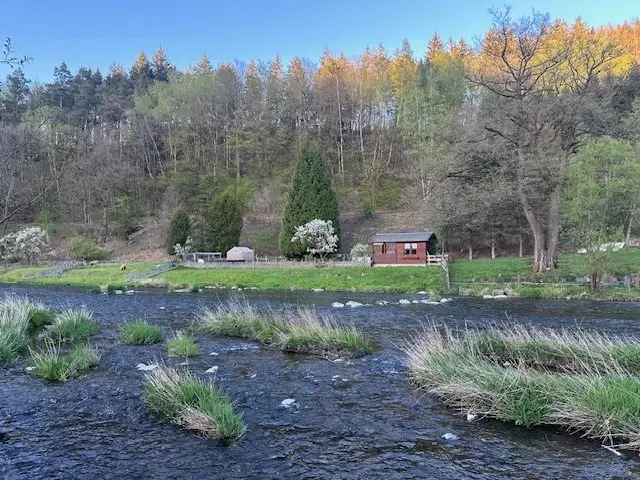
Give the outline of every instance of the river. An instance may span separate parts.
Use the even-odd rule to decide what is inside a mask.
[[[57,385],[27,375],[24,360],[0,371],[0,478],[13,479],[207,479],[211,478],[302,479],[607,479],[640,478],[640,459],[633,452],[619,458],[595,443],[552,428],[526,429],[494,421],[469,422],[419,392],[409,382],[399,346],[429,322],[475,326],[507,320],[553,327],[575,326],[623,335],[640,335],[640,303],[460,298],[443,305],[397,305],[398,300],[415,296],[323,292],[209,291],[199,294],[173,294],[149,290],[130,296],[102,296],[74,289],[0,286],[0,295],[9,292],[26,295],[53,308],[87,306],[103,329],[93,340],[103,358],[99,366],[85,377]],[[316,305],[318,309],[331,311],[339,321],[353,323],[380,344],[377,353],[360,359],[332,361],[300,355],[286,355],[247,341],[198,335],[201,354],[188,362],[190,370],[203,376],[208,367],[219,365],[216,382],[235,400],[248,425],[247,435],[234,446],[226,447],[150,417],[140,396],[144,374],[135,365],[166,358],[164,343],[148,346],[117,346],[118,325],[139,316],[162,326],[167,333],[190,326],[199,307],[213,305],[242,295],[257,306]],[[391,304],[339,309],[330,308],[333,301],[372,303],[385,299]],[[296,398],[298,410],[279,407],[284,398]],[[443,440],[443,433],[454,433],[459,440]]]

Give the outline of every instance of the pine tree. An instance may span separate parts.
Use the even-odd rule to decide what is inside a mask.
[[[203,54],[194,68],[195,72],[199,74],[207,73],[211,73],[213,72],[213,68],[209,59],[206,55],[207,54]]]
[[[144,51],[141,51],[135,61],[130,72],[130,78],[134,86],[135,92],[142,92],[147,90],[151,84],[153,77],[151,66]]]
[[[301,256],[305,254],[304,247],[298,243],[292,243],[291,240],[295,232],[296,227],[303,225],[314,219],[331,220],[338,236],[340,232],[338,203],[322,153],[315,145],[306,144],[303,148],[297,164],[293,180],[288,193],[283,215],[283,223],[280,238],[280,251],[287,257]]]
[[[168,77],[169,73],[173,68],[167,57],[163,48],[159,47],[152,55],[152,71],[153,79],[156,81],[164,82],[168,81]]]
[[[166,248],[169,255],[174,255],[174,245],[179,244],[184,246],[187,239],[192,233],[192,227],[189,218],[185,212],[179,209],[171,218],[166,243]]]
[[[217,195],[205,214],[200,233],[201,237],[198,242],[200,248],[206,251],[226,253],[231,247],[238,246],[243,225],[243,205],[241,200],[236,196],[231,188],[227,188],[222,192]]]

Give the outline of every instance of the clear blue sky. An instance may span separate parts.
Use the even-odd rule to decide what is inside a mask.
[[[490,22],[487,11],[490,7],[503,5],[504,1],[486,0],[329,0],[309,2],[302,0],[241,0],[231,1],[209,0],[111,0],[104,2],[69,0],[5,0],[0,17],[0,37],[11,37],[16,51],[34,59],[24,70],[28,77],[50,82],[54,66],[65,60],[73,73],[80,66],[98,67],[104,72],[114,60],[129,68],[140,49],[145,49],[149,55],[159,46],[163,46],[170,60],[181,69],[196,62],[202,53],[206,53],[214,64],[222,61],[258,59],[269,60],[279,53],[286,62],[296,54],[317,62],[326,45],[332,51],[354,55],[360,53],[366,45],[377,46],[381,41],[391,53],[407,37],[416,53],[423,54],[427,40],[437,31],[443,38],[462,36],[469,40],[485,31]],[[570,21],[580,16],[592,26],[625,21],[640,15],[640,0],[512,0],[515,14],[530,12],[533,8]]]

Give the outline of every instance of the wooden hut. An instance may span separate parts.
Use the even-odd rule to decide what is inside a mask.
[[[432,232],[399,232],[397,233],[378,233],[372,238],[370,242],[373,246],[373,256],[372,263],[380,265],[426,265],[429,263],[428,258],[430,254],[435,254],[436,235]]]

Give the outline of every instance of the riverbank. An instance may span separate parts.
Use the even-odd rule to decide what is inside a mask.
[[[396,267],[374,268],[359,267],[341,268],[307,268],[303,269],[285,268],[238,268],[200,269],[180,267],[155,275],[153,263],[128,263],[123,271],[120,264],[86,266],[69,270],[53,276],[45,276],[52,267],[16,267],[0,272],[0,283],[23,283],[41,285],[73,286],[97,289],[101,286],[108,286],[111,291],[128,287],[157,286],[175,289],[197,290],[206,286],[246,288],[256,288],[266,290],[306,290],[321,289],[329,291],[397,293],[415,293],[423,291],[445,294],[481,296],[506,294],[530,298],[580,298],[627,301],[640,301],[640,289],[620,286],[604,286],[598,291],[591,291],[587,285],[575,282],[586,275],[587,265],[584,255],[568,254],[560,256],[557,270],[547,275],[533,275],[527,258],[458,260],[450,264],[451,289],[446,289],[444,271],[438,267]],[[616,253],[608,275],[621,279],[640,274],[640,250],[628,250]],[[147,270],[152,281],[144,281]]]

